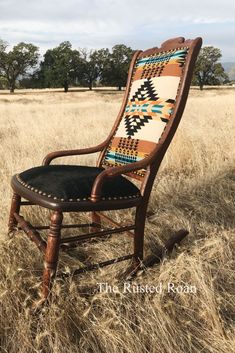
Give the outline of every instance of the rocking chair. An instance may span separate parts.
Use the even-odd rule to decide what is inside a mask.
[[[11,184],[13,189],[13,195],[9,220],[9,234],[14,233],[16,229],[22,229],[44,254],[45,259],[44,266],[42,295],[45,300],[51,291],[53,279],[56,273],[60,250],[95,237],[101,237],[116,233],[125,232],[132,235],[134,243],[133,253],[76,270],[74,274],[108,265],[122,260],[133,259],[127,273],[133,273],[139,269],[144,261],[143,250],[146,213],[150,194],[156,174],[167,149],[174,135],[180,121],[186,103],[195,62],[202,43],[201,37],[190,41],[180,37],[165,41],[160,48],[155,47],[145,51],[136,51],[131,62],[125,94],[119,114],[111,132],[105,141],[97,146],[83,149],[52,152],[45,157],[42,165],[22,172],[13,176]],[[20,206],[38,205],[52,211],[50,227],[43,225],[34,227],[19,214]],[[100,152],[96,166],[58,165],[50,165],[51,161],[59,157],[88,154]],[[128,209],[126,208],[136,208],[134,224],[128,225],[117,224],[101,211]],[[63,212],[91,212],[91,222],[87,224],[62,225]],[[70,237],[61,237],[61,228],[85,227],[90,226],[91,232],[86,234]],[[166,249],[171,250],[175,242],[179,242],[188,232],[181,232],[172,241],[168,241]],[[117,228],[101,229],[102,219],[111,222]],[[41,229],[49,229],[47,242],[38,234]],[[131,182],[131,177],[140,183],[140,188]],[[152,259],[144,263],[151,263]]]

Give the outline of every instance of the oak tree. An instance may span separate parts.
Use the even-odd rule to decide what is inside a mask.
[[[123,44],[117,44],[119,45],[115,45],[112,49],[112,53],[110,53],[106,64],[102,73],[102,81],[104,84],[117,86],[120,91],[122,87],[126,85],[127,78],[128,74],[128,70],[132,56],[134,51],[129,47],[128,47]]]
[[[13,93],[15,89],[17,79],[21,76],[25,75],[26,73],[37,65],[39,57],[39,48],[36,46],[30,43],[29,44],[22,42],[14,46],[12,50],[8,51],[6,50],[8,45],[4,42],[0,41],[0,76],[6,80],[8,84],[11,93]]]
[[[88,50],[84,48],[80,50],[83,61],[82,72],[82,78],[81,82],[88,86],[91,91],[94,84],[94,82],[101,78],[103,72],[108,62],[110,53],[108,49],[104,48],[99,50]]]
[[[47,50],[44,56],[44,60],[41,64],[41,71],[40,75],[43,76],[45,87],[58,87],[62,86],[65,92],[68,92],[69,85],[74,83],[81,73],[81,66],[83,63],[81,59],[80,54],[78,50],[72,49],[72,45],[69,41],[65,41],[60,44],[56,47],[52,49]]]
[[[220,49],[212,46],[206,46],[201,49],[197,59],[196,65],[195,66],[192,84],[199,86],[202,91],[204,85],[218,85],[222,84],[228,80],[228,77],[224,70],[223,66],[218,61],[222,55]]]

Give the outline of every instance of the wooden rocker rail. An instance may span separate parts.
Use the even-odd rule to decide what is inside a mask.
[[[89,271],[95,270],[109,265],[115,264],[122,261],[128,260],[132,258],[134,254],[128,254],[130,255],[126,255],[116,258],[115,258],[98,263],[94,264],[91,264],[85,267],[79,268],[80,269],[75,269],[71,274],[69,273],[62,273],[60,277],[63,278],[64,278],[68,277],[72,275],[72,277],[86,272]]]

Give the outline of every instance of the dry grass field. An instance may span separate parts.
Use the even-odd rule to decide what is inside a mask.
[[[41,164],[43,158],[49,151],[89,146],[101,141],[109,132],[120,106],[122,93],[105,91],[87,92],[17,92],[13,95],[0,93],[0,172],[1,178],[0,189],[1,197],[0,240],[0,353],[7,353],[174,353],[235,353],[235,201],[235,90],[221,90],[191,91],[181,124],[163,162],[152,192],[146,229],[145,251],[148,255],[157,244],[162,244],[176,229],[187,228],[191,233],[170,256],[160,264],[148,269],[135,278],[133,285],[162,285],[163,290],[159,293],[124,293],[122,289],[123,283],[117,279],[117,275],[127,264],[122,263],[64,281],[57,279],[54,288],[52,304],[37,312],[31,312],[31,305],[38,296],[42,266],[42,258],[38,251],[19,231],[13,239],[7,240],[6,229],[11,193],[10,186],[11,175],[24,169]],[[76,258],[82,264],[89,261],[104,260],[125,252],[131,245],[130,239],[124,235],[117,235],[108,240],[88,243],[77,250],[62,256],[58,271],[67,270],[67,264],[74,266]],[[177,286],[187,284],[196,287],[196,293],[176,293],[166,290],[169,282]],[[23,213],[38,223],[48,216],[46,212],[38,209],[33,213],[27,208]],[[97,282],[103,282],[120,287],[119,293],[105,293],[98,290]],[[65,163],[95,164],[95,154],[86,158],[82,157],[67,158]],[[131,219],[131,211],[114,214],[116,219]]]

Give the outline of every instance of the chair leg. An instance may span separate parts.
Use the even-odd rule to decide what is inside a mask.
[[[13,234],[13,233],[16,229],[18,223],[14,216],[14,212],[15,213],[19,214],[20,209],[21,199],[20,195],[13,193],[11,206],[10,211],[8,226],[8,234],[9,236]]]
[[[133,264],[135,267],[139,267],[143,259],[144,247],[144,235],[145,223],[147,206],[145,204],[141,204],[141,205],[137,207],[135,217],[135,222],[134,243],[134,253]]]
[[[91,212],[91,217],[92,223],[94,223],[97,225],[92,227],[91,228],[91,232],[98,232],[100,230],[101,226],[101,217],[95,212]]]
[[[42,294],[44,299],[48,298],[52,285],[53,280],[56,274],[58,260],[59,254],[60,243],[61,233],[61,226],[63,218],[62,212],[56,211],[52,214],[51,219],[50,229],[49,231],[46,250],[45,257],[43,277],[43,283]]]
[[[134,243],[134,253],[131,264],[130,264],[124,272],[119,275],[120,280],[121,279],[125,279],[126,280],[133,277],[139,270],[141,266],[143,260],[144,250],[144,235],[145,223],[147,207],[147,204],[142,204],[137,207],[135,217],[135,222]]]

